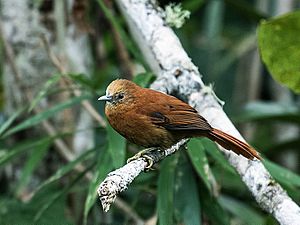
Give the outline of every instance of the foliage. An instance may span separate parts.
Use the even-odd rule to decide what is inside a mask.
[[[300,44],[300,40],[298,37],[300,30],[300,11],[296,11],[273,19],[261,22],[258,31],[258,39],[260,50],[264,63],[265,63],[274,79],[298,93],[300,92],[300,68],[299,64],[300,52],[299,46]]]
[[[135,74],[133,81],[146,88],[155,78],[144,61],[127,30],[124,20],[120,13],[99,0],[90,4],[91,9],[90,24],[98,24],[96,17],[101,12],[101,24],[111,23],[99,35],[106,52],[105,63],[95,66],[93,74],[53,74],[40,89],[31,102],[26,102],[18,111],[2,120],[0,126],[0,165],[1,169],[0,182],[0,224],[136,224],[138,220],[146,221],[150,218],[158,218],[158,224],[183,224],[187,225],[216,224],[278,224],[259,207],[237,174],[214,143],[204,138],[190,140],[186,148],[162,161],[155,170],[140,175],[111,207],[110,213],[103,214],[96,192],[98,186],[110,171],[123,165],[127,158],[140,148],[128,143],[109,126],[102,127],[97,123],[86,129],[95,132],[95,146],[79,154],[72,152],[74,157],[67,160],[57,149],[56,143],[60,140],[64,140],[71,146],[68,141],[84,130],[71,129],[67,131],[58,129],[58,133],[50,136],[42,129],[42,125],[46,120],[51,123],[63,112],[70,110],[75,116],[83,101],[87,100],[103,115],[103,104],[96,101],[98,94],[103,94],[108,83],[122,73],[117,56],[119,50],[114,42],[112,26],[120,37],[133,64],[143,67],[146,71]],[[250,122],[257,127],[251,141],[257,148],[262,150],[264,157],[271,159],[265,161],[265,165],[276,181],[283,185],[294,200],[300,203],[299,133],[293,140],[277,140],[273,123],[299,125],[299,107],[295,102],[279,103],[271,99],[267,84],[261,84],[265,91],[256,102],[236,104],[237,98],[244,93],[244,86],[235,85],[235,72],[239,66],[240,59],[254,47],[252,40],[255,31],[251,29],[263,15],[247,1],[212,1],[186,0],[181,4],[193,13],[181,30],[176,30],[188,53],[199,67],[206,81],[215,83],[216,92],[226,101],[225,108],[237,123],[242,126]],[[264,22],[259,29],[260,44],[270,38],[274,28],[279,23],[287,23],[287,26],[280,26],[280,37],[289,32],[293,33],[288,20],[291,15],[269,22]],[[68,99],[42,109],[43,101],[72,90],[60,90],[57,84],[64,79],[69,79],[82,93],[78,96],[69,95]],[[271,66],[275,66],[274,75],[283,71],[286,65],[296,67],[296,62],[288,63],[287,52],[279,54]],[[285,46],[294,46],[289,42],[278,45],[277,39],[269,42],[267,48],[274,47],[274,50],[261,50],[265,63],[269,66],[264,53],[272,54]],[[298,168],[293,166],[285,156],[288,152],[297,158]],[[292,165],[293,171],[279,164],[287,161],[288,166]],[[91,42],[95,48],[97,44],[91,37]],[[296,79],[291,76],[292,88]],[[237,77],[244,77],[243,70]],[[243,15],[236,9],[243,9]],[[289,40],[296,36],[289,34]],[[224,12],[224,17],[216,12]],[[249,64],[249,59],[244,60]]]

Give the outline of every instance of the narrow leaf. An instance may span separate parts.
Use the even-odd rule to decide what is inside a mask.
[[[203,189],[201,189],[200,194],[200,199],[202,200],[201,202],[203,206],[202,208],[207,217],[214,223],[211,224],[226,225],[230,225],[229,216],[225,210],[223,208],[218,202],[216,198],[209,194],[207,190]]]
[[[97,0],[98,3],[100,7],[104,14],[112,24],[117,31],[126,47],[135,58],[136,60],[141,61],[143,60],[143,58],[140,52],[137,48],[133,41],[129,38],[125,31],[122,27],[118,19],[106,5],[103,0]],[[143,64],[145,68],[148,68],[148,65],[144,63]]]
[[[16,146],[9,149],[9,152],[8,150],[3,154],[1,155],[0,160],[0,166],[2,166],[13,159],[26,151],[31,150],[35,148],[39,148],[39,146],[45,146],[43,145],[48,144],[54,139],[52,138],[47,137],[45,138],[44,138],[36,140],[28,140],[25,142],[21,143]]]
[[[95,153],[95,149],[92,149],[87,151],[82,154],[76,159],[57,170],[55,174],[50,177],[39,186],[36,188],[35,193],[39,192],[42,189],[46,187],[56,181],[60,179],[67,174],[72,171],[77,164],[91,157],[91,153]]]
[[[58,74],[54,75],[49,79],[48,80],[41,89],[41,90],[33,100],[30,106],[28,111],[30,112],[40,101],[48,92],[51,87],[59,81],[62,75],[61,74]]]
[[[288,186],[293,186],[300,187],[300,176],[287,169],[272,162],[264,158],[263,163],[273,177],[275,179],[279,182]]]
[[[117,168],[123,165],[125,160],[126,146],[126,142],[124,138],[114,130],[111,126],[107,126],[108,150],[110,154],[113,161],[114,168]]]
[[[29,158],[26,162],[25,166],[22,169],[20,179],[17,185],[17,193],[20,193],[24,187],[25,186],[26,186],[33,172],[37,167],[46,153],[49,148],[49,142],[45,142],[37,147],[29,154]]]
[[[229,197],[224,196],[220,196],[218,200],[222,207],[226,209],[238,218],[240,218],[245,224],[249,225],[253,225],[264,224],[264,218],[257,212],[249,206],[243,202],[239,201]]]
[[[87,75],[83,74],[69,74],[66,76],[68,76],[73,80],[74,80],[82,86],[87,87],[87,88],[91,89],[95,86],[95,82],[88,77]]]
[[[201,141],[205,148],[206,152],[214,158],[220,165],[221,166],[229,172],[236,174],[235,170],[233,168],[228,162],[215,143],[205,138],[201,139]]]
[[[201,215],[200,202],[196,180],[196,176],[193,172],[193,170],[186,156],[183,152],[180,152],[180,156],[179,163],[176,170],[174,190],[175,196],[174,202],[175,200],[175,216],[176,214],[178,224],[193,225],[201,225]]]
[[[98,195],[97,194],[97,190],[98,186],[105,178],[109,171],[111,171],[113,168],[111,161],[110,153],[109,155],[106,148],[99,158],[98,162],[96,166],[96,172],[93,177],[93,178],[90,183],[88,193],[85,201],[84,214],[84,224],[87,224],[87,217],[90,210],[94,204]]]
[[[12,128],[6,132],[3,136],[4,137],[6,137],[21,130],[31,127],[50,117],[55,115],[59,112],[76,104],[77,104],[83,100],[88,98],[90,96],[84,95],[83,96],[75,97],[71,99],[59,104],[54,106],[49,109],[42,112],[33,116],[22,122],[18,125]]]
[[[1,125],[0,130],[0,137],[7,129],[15,120],[24,110],[24,108],[23,108],[21,109],[20,109],[14,113]]]
[[[299,108],[295,105],[290,104],[286,103],[284,104],[276,102],[271,102],[255,101],[257,102],[252,102],[246,105],[246,106],[243,111],[239,116],[234,118],[234,121],[238,122],[253,121],[269,121],[274,122],[272,121],[276,120],[291,122],[295,122],[300,123],[300,113]]]
[[[82,172],[78,174],[72,182],[71,182],[64,188],[60,191],[51,196],[46,204],[37,211],[34,217],[34,221],[36,224],[39,220],[47,210],[48,209],[59,199],[69,191],[72,187],[78,183],[89,170],[91,170],[94,165],[94,163],[88,167]]]
[[[161,164],[160,172],[158,180],[158,188],[157,205],[157,209],[159,224],[162,225],[170,224],[174,224],[173,217],[174,211],[173,213],[174,197],[174,184],[175,170],[178,157],[178,155],[174,155],[165,159]]]
[[[133,82],[135,82],[137,84],[142,87],[148,87],[152,80],[153,81],[155,78],[154,74],[150,72],[145,72],[147,73],[141,73],[135,76],[133,80]]]
[[[209,177],[210,169],[207,158],[205,153],[205,149],[203,145],[201,140],[194,138],[195,139],[191,139],[188,144],[188,154],[193,165],[198,174],[201,178],[206,186],[211,193],[212,191],[212,187],[210,183]]]

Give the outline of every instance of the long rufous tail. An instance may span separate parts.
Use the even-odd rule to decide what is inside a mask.
[[[238,154],[240,154],[247,158],[252,160],[252,159],[256,158],[260,160],[261,158],[258,152],[252,147],[246,143],[241,141],[234,137],[220,130],[214,128],[208,133],[207,137],[212,140],[216,142],[226,149],[231,150]]]

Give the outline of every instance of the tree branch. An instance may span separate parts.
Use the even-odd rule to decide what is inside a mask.
[[[110,206],[114,201],[118,193],[119,193],[127,189],[127,188],[136,177],[143,171],[147,168],[148,164],[144,157],[132,161],[128,163],[124,166],[116,170],[109,173],[106,178],[99,186],[97,191],[101,201],[104,211],[106,212],[109,210]],[[163,151],[152,151],[146,154],[146,155],[152,159],[154,163],[156,163],[179,150],[181,146],[183,146],[187,141],[187,139],[183,139],[174,145],[170,148]]]
[[[163,19],[164,15],[162,10],[151,3],[154,1],[136,0],[118,0],[117,2],[128,24],[132,34],[139,46],[146,60],[154,72],[158,76],[156,81],[150,86],[154,89],[169,93],[176,93],[199,111],[214,127],[219,128],[229,133],[242,140],[242,137],[224,112],[219,104],[212,90],[207,89],[201,79],[201,76],[197,68],[190,60],[177,37],[171,29],[167,27]],[[281,224],[287,225],[294,224],[300,220],[300,208],[287,194],[278,183],[276,183],[260,161],[251,161],[219,147],[223,151],[229,162],[237,171],[240,175],[243,181],[251,192],[260,206],[275,217]],[[141,168],[131,167],[139,171]],[[127,187],[128,183],[124,185]]]

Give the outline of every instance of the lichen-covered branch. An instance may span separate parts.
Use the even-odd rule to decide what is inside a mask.
[[[132,161],[128,163],[124,166],[116,170],[109,173],[106,178],[99,186],[97,191],[101,201],[103,208],[103,210],[107,212],[112,204],[116,198],[117,194],[127,189],[127,188],[136,177],[149,166],[146,158],[142,157]],[[152,159],[154,163],[156,163],[179,150],[181,146],[183,146],[187,141],[187,139],[183,139],[174,145],[170,148],[165,150],[160,150],[148,152],[146,155]]]
[[[228,133],[242,140],[242,137],[224,112],[213,92],[203,85],[199,71],[187,55],[174,32],[165,24],[163,11],[150,0],[118,0],[117,2],[128,24],[132,34],[136,40],[148,64],[157,76],[157,80],[150,86],[154,89],[169,93],[175,93],[187,101],[201,113],[209,122],[214,127],[219,128]],[[287,194],[278,183],[277,184],[260,161],[251,161],[246,159],[231,152],[225,151],[224,152],[229,162],[237,171],[253,195],[260,206],[268,212],[274,215],[280,224],[297,224],[300,220],[300,208]]]

